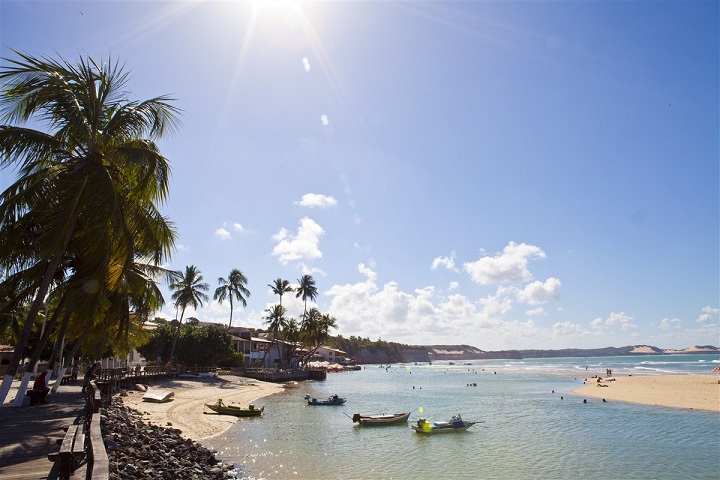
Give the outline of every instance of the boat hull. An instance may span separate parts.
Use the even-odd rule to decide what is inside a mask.
[[[355,414],[352,418],[353,422],[366,426],[374,426],[395,425],[407,423],[410,413],[403,413],[383,415],[369,415],[363,416],[359,414]]]
[[[206,407],[210,409],[219,414],[226,415],[230,415],[240,417],[256,417],[261,416],[264,410],[264,407],[257,409],[253,407],[252,408],[248,408],[229,406],[222,404],[205,404]]]
[[[342,405],[347,401],[344,399],[340,399],[331,401],[327,400],[308,399],[307,401],[309,406],[329,406]]]

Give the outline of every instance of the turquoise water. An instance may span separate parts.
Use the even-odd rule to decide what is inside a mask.
[[[587,405],[569,391],[582,385],[584,378],[613,369],[613,374],[706,373],[720,362],[719,356],[623,357],[474,361],[470,364],[396,365],[389,367],[367,366],[361,371],[329,374],[326,381],[308,383],[256,402],[266,406],[264,418],[242,420],[221,435],[202,442],[218,451],[219,458],[236,464],[243,479],[440,479],[678,479],[718,479],[720,470],[720,414],[588,399]],[[442,421],[459,412],[467,420],[483,421],[464,433],[429,436],[416,435],[408,426],[358,427],[345,415],[412,411],[411,420],[421,417]],[[346,405],[338,407],[308,407],[303,396],[324,397],[336,393],[349,399]]]

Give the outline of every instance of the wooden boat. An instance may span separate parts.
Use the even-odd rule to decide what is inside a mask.
[[[478,422],[474,421],[464,421],[459,414],[453,416],[450,420],[442,422],[431,422],[423,418],[418,419],[415,425],[411,425],[411,428],[416,432],[422,434],[430,434],[454,432],[458,432],[466,430]]]
[[[261,416],[264,410],[264,406],[258,409],[252,404],[248,405],[248,407],[242,407],[230,405],[226,405],[222,402],[222,398],[218,400],[215,404],[205,404],[205,406],[219,414],[228,415],[232,415],[242,417],[250,417]]]
[[[346,401],[345,399],[336,395],[331,396],[326,399],[321,399],[311,398],[310,395],[306,395],[305,397],[308,403],[308,405],[313,406],[339,405],[343,405]]]
[[[351,418],[353,422],[362,425],[373,426],[392,425],[403,424],[407,422],[410,414],[409,412],[407,413],[384,414],[378,415],[360,415],[359,413],[355,413]]]
[[[152,389],[147,389],[145,394],[143,395],[142,400],[147,402],[160,403],[164,403],[173,400],[174,392],[168,390]]]

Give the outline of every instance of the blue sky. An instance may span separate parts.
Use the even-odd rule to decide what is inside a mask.
[[[470,344],[485,350],[622,346],[641,343],[671,348],[720,343],[719,130],[720,7],[717,2],[541,2],[239,2],[50,2],[1,0],[0,5],[1,57],[13,57],[11,50],[76,59],[81,54],[122,61],[132,73],[131,92],[138,100],[169,93],[184,112],[180,131],[160,144],[173,169],[171,193],[164,210],[180,230],[171,269],[197,265],[212,289],[236,267],[248,276],[251,294],[247,308],[235,308],[233,324],[261,328],[265,309],[277,302],[267,285],[279,277],[294,283],[306,272],[313,276],[319,291],[316,307],[338,319],[338,333],[415,344]],[[227,323],[230,305],[211,302],[185,316]],[[302,303],[286,296],[282,302],[297,319]],[[6,188],[14,172],[0,170],[0,187]],[[170,304],[161,314],[175,318]]]

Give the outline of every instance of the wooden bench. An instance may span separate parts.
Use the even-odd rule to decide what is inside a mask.
[[[69,479],[72,473],[84,458],[86,454],[85,449],[85,434],[83,425],[74,424],[69,426],[63,440],[57,440],[60,444],[60,451],[55,454],[49,454],[48,459],[53,462],[60,462],[60,471],[59,478],[64,479]]]

